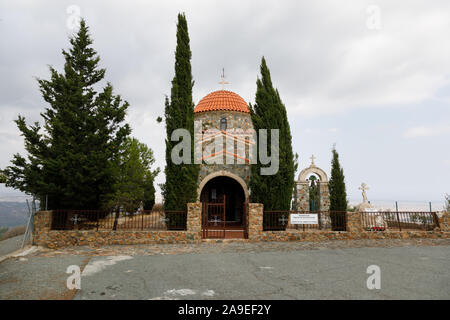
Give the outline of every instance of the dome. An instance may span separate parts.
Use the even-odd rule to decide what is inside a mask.
[[[215,92],[210,93],[200,100],[200,101],[194,109],[195,114],[196,113],[212,111],[234,111],[246,113],[250,113],[249,109],[247,104],[242,97],[235,93],[230,91],[225,90],[213,91]]]

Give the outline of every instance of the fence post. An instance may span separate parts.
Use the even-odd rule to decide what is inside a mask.
[[[396,214],[398,223],[399,231],[401,231],[401,227],[399,218],[398,205],[397,201],[395,202],[396,204]]]
[[[257,203],[249,203],[249,214],[248,218],[249,230],[249,240],[259,240],[260,237],[263,231],[263,216],[264,208],[263,204]]]
[[[438,228],[440,228],[439,219],[436,213],[434,211],[432,214],[432,217],[435,223],[434,222],[434,227],[433,229],[437,227]]]
[[[321,217],[321,211],[319,211],[318,214],[318,218],[319,230],[322,230]]]

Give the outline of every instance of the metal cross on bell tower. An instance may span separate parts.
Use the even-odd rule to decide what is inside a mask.
[[[313,155],[310,157],[311,161],[311,165],[314,166],[315,165],[314,160],[315,159],[317,158]]]
[[[225,84],[229,84],[230,83],[225,81],[224,67],[223,70],[221,77],[221,81],[218,83],[222,85],[222,90],[224,90],[224,88]]]

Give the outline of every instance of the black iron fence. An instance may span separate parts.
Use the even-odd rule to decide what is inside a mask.
[[[154,231],[175,230],[186,230],[186,221],[187,215],[185,211],[159,211],[143,210],[131,213],[127,212],[113,212],[97,210],[52,210],[52,220],[51,229],[54,230],[134,230],[150,230]]]
[[[313,212],[295,211],[264,211],[263,218],[263,231],[283,231],[291,229],[307,231],[310,230],[323,230],[346,231],[347,219],[346,212],[332,211],[317,211]],[[313,214],[317,215],[317,224],[302,224],[292,223],[291,214]]]
[[[439,226],[439,221],[435,212],[361,212],[361,220],[364,231],[376,231],[395,230],[399,231],[412,230],[417,230],[430,231]]]

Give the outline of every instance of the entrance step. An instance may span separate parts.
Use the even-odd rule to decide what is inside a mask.
[[[244,230],[240,229],[235,230],[231,230],[227,229],[226,231],[225,229],[225,237],[216,238],[215,235],[222,235],[223,233],[223,231],[221,230],[217,230],[217,233],[212,230],[208,233],[211,235],[211,238],[207,238],[203,240],[215,240],[234,239],[239,239],[246,240],[244,236]]]
[[[219,239],[202,239],[202,242],[205,243],[227,243],[238,242],[242,243],[249,242],[249,240],[247,239],[242,238],[242,239],[237,238],[233,238],[225,239],[221,238]]]

